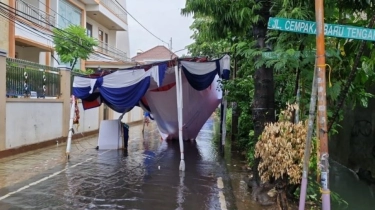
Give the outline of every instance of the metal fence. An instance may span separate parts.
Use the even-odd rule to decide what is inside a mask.
[[[98,40],[96,41],[99,43],[98,47],[94,47],[96,50],[114,58],[121,61],[128,62],[131,60],[127,57],[127,53],[124,52],[117,48],[102,41]]]
[[[28,61],[17,59],[7,58],[6,71],[6,87],[7,97],[14,98],[30,98],[28,97],[37,98],[51,98],[49,97],[57,98],[61,93],[60,87],[61,79],[60,70],[56,68],[48,66],[42,65]]]

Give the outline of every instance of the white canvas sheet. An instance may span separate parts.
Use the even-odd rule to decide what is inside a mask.
[[[182,75],[183,103],[183,136],[184,140],[196,138],[200,130],[206,121],[220,104],[222,96],[221,90],[218,86],[218,81],[219,77],[217,76],[210,87],[202,91],[197,91],[190,86],[184,75]],[[170,139],[178,139],[178,116],[177,111],[176,86],[166,91],[156,92],[148,91],[145,96],[147,100],[154,118],[158,125],[162,137]]]
[[[117,120],[104,120],[100,123],[98,143],[99,149],[99,150],[118,149],[123,148],[123,139],[121,139],[121,134],[119,128],[119,121]]]

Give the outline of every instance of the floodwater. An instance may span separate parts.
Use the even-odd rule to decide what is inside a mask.
[[[249,173],[246,169],[246,162],[238,155],[230,153],[230,147],[226,148],[224,160],[218,153],[213,138],[215,132],[213,119],[209,119],[202,129],[196,141],[184,141],[186,172],[179,172],[180,154],[178,141],[161,141],[155,125],[151,124],[145,130],[145,135],[141,134],[142,125],[131,126],[128,152],[113,150],[104,150],[98,151],[94,149],[97,145],[97,136],[74,142],[72,146],[71,158],[68,163],[65,159],[65,145],[61,144],[56,146],[6,158],[0,160],[0,209],[38,209],[150,209],[161,210],[165,209],[208,210],[240,209],[260,210],[267,209],[253,201],[246,182]],[[356,175],[346,168],[332,161],[330,173],[331,189],[341,195],[349,204],[349,210],[375,210],[374,188],[357,179]],[[342,210],[334,205],[332,209]]]
[[[375,210],[375,185],[369,185],[363,181],[361,181],[355,173],[347,168],[334,161],[331,161],[330,167],[330,184],[331,190],[339,194],[349,205],[346,209],[349,210]],[[342,208],[333,205],[333,209],[341,210]]]
[[[147,127],[145,135],[141,134],[141,126],[131,127],[128,153],[116,150],[109,150],[99,151],[95,150],[97,138],[93,138],[74,143],[70,161],[67,164],[63,157],[65,145],[58,146],[6,159],[0,160],[0,209],[127,209],[190,209],[194,210],[205,209],[236,209],[229,180],[224,163],[218,155],[212,141],[213,132],[213,122],[211,118],[203,128],[196,141],[188,141],[184,142],[186,172],[179,172],[180,154],[178,141],[161,141],[154,124]]]

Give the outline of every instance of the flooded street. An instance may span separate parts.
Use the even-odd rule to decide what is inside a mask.
[[[230,187],[229,178],[226,172],[225,164],[218,156],[213,147],[213,120],[209,120],[200,133],[196,142],[188,141],[184,143],[186,158],[186,172],[178,171],[180,159],[179,145],[177,141],[161,141],[155,125],[147,126],[144,138],[141,133],[141,125],[131,126],[128,154],[116,150],[98,151],[94,149],[97,143],[97,136],[74,143],[69,164],[64,160],[65,144],[54,147],[3,159],[0,163],[0,209],[139,209],[236,209]]]
[[[73,142],[71,160],[67,163],[65,159],[65,144],[60,144],[56,146],[6,158],[0,160],[0,209],[118,209],[185,209],[189,210],[224,209],[243,209],[260,210],[267,209],[253,201],[247,186],[248,172],[246,168],[246,162],[227,147],[224,160],[218,153],[213,138],[215,126],[211,118],[202,129],[196,141],[188,141],[184,142],[186,158],[186,171],[181,173],[178,169],[180,158],[179,145],[177,141],[161,141],[155,125],[151,124],[146,130],[145,136],[141,134],[142,125],[135,125],[131,126],[128,152],[113,150],[95,150],[97,143],[96,136]],[[363,210],[372,209],[375,205],[374,189],[358,179],[352,172],[340,165],[333,162],[331,166],[331,189],[339,194],[350,204],[348,209]],[[334,207],[331,209],[341,209]]]

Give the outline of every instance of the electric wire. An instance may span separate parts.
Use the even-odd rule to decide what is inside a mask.
[[[157,39],[166,44],[168,45],[170,44],[166,42],[157,36],[148,29],[142,24],[131,14],[116,0],[115,1],[118,5],[119,6],[133,19],[143,28],[149,33]]]
[[[48,7],[45,3],[41,2],[39,2],[47,8],[51,10],[53,13],[57,15],[63,19],[65,23],[67,23],[71,25],[74,25],[74,23],[73,23],[62,15],[57,12],[50,7]],[[116,49],[122,53],[126,53],[124,52],[119,49]],[[37,9],[41,12],[45,12],[43,10]],[[132,59],[128,57],[124,57],[126,58],[130,60]],[[24,4],[28,4],[25,2],[24,2],[21,0]],[[112,52],[111,50],[110,52]],[[114,51],[113,53],[115,53]],[[66,21],[68,22],[65,22]]]
[[[55,28],[61,32],[69,35],[74,36],[74,35],[60,29],[49,23],[45,22],[22,11],[9,6],[1,2],[0,1],[0,5],[4,5],[0,7],[0,11],[2,12],[1,16],[5,18],[28,31],[33,33],[40,37],[53,42],[53,40],[46,38],[49,37],[53,38],[55,35],[47,33],[41,31],[40,28],[45,28],[45,27],[34,21],[30,20],[25,21],[21,20],[14,20],[17,19],[14,17],[18,16],[22,18],[22,16],[18,15],[17,12],[31,18],[44,23],[45,24],[50,26],[53,28]],[[64,39],[78,45],[80,47],[86,50],[92,50],[87,47],[80,44],[80,43],[60,34],[55,37],[58,37]],[[97,57],[107,59],[111,56],[106,57],[101,54],[94,52],[92,54]],[[27,24],[27,22],[31,22],[31,23],[39,28],[39,30],[29,24]],[[18,21],[29,27],[30,28],[27,28],[21,24],[16,24],[18,22],[16,21]],[[98,48],[105,49],[103,50],[109,51],[108,49],[98,46]],[[116,60],[121,61],[125,61],[120,59],[114,58]],[[111,63],[111,61],[100,61],[102,62],[106,62]],[[42,34],[46,36],[42,36],[39,34]],[[29,30],[31,29],[35,31],[33,31]],[[112,52],[115,53],[116,55],[116,52]],[[15,11],[10,11],[13,10]]]

